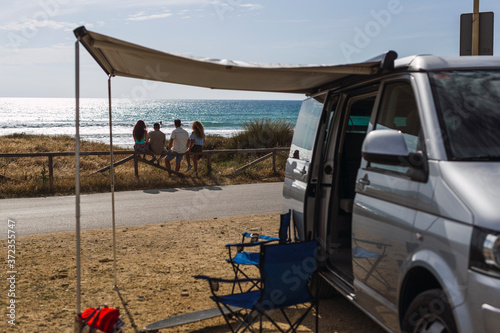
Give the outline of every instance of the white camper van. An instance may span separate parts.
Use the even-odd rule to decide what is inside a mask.
[[[432,56],[419,56],[397,59],[394,53],[388,53],[381,60],[382,70],[372,75],[350,76],[331,82],[303,102],[286,168],[286,178],[283,192],[285,211],[292,210],[294,223],[302,240],[317,239],[321,245],[320,267],[322,278],[390,332],[498,332],[500,325],[500,57],[477,57],[443,58]]]

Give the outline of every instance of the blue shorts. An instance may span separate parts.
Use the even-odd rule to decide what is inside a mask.
[[[176,163],[181,163],[184,154],[180,154],[176,152],[167,153],[165,159],[169,161],[172,161],[174,158],[175,156]]]
[[[140,153],[148,153],[149,151],[149,144],[140,145],[136,144],[134,144],[134,150]]]

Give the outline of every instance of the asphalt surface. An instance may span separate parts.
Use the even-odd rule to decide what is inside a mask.
[[[264,183],[259,184],[216,186],[137,191],[115,192],[115,221],[117,227],[151,224],[182,220],[192,220],[242,215],[248,215],[281,212],[282,208],[282,191],[283,183]],[[16,237],[36,234],[69,231],[76,231],[76,203],[75,196],[59,196],[53,197],[13,199],[0,199],[0,231],[0,239],[7,238],[8,225],[14,226]],[[80,216],[80,225],[82,230],[86,229],[107,228],[112,227],[112,216],[111,193],[102,193],[98,194],[81,195]]]

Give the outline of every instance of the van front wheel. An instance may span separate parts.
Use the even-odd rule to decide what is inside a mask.
[[[440,289],[431,289],[420,294],[412,301],[404,317],[402,325],[402,332],[409,333],[426,333],[430,332],[451,333],[457,332],[456,325],[453,316],[452,310],[448,300],[444,292]]]

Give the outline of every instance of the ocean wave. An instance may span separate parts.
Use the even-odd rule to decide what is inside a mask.
[[[256,119],[280,119],[295,122],[300,108],[300,101],[216,100],[140,100],[114,99],[112,124],[113,142],[118,145],[131,146],[133,127],[139,118],[146,122],[148,129],[152,129],[154,122],[162,122],[162,129],[168,137],[174,128],[174,119],[180,118],[184,128],[190,132],[191,123],[197,120],[203,122],[207,134],[216,134],[228,137],[241,130],[243,123]],[[0,136],[16,133],[62,135],[74,136],[76,131],[75,124],[75,117],[74,98],[0,98]],[[109,115],[107,99],[95,98],[82,98],[80,104],[80,134],[83,139],[109,143]]]

